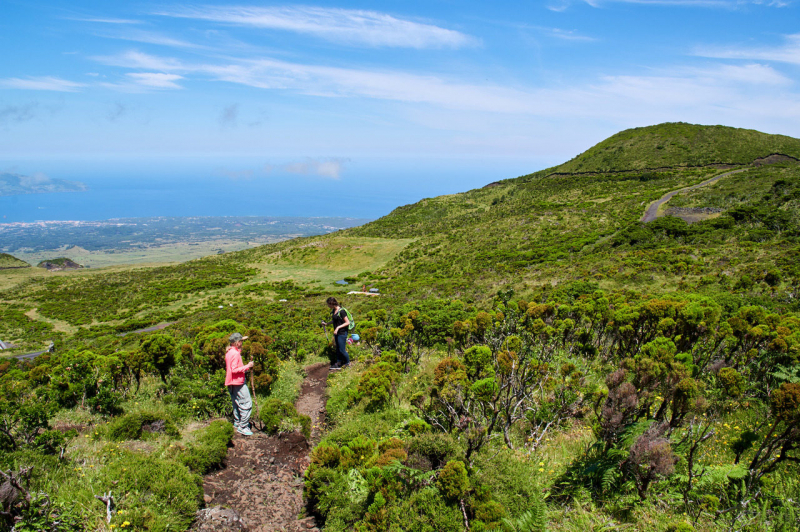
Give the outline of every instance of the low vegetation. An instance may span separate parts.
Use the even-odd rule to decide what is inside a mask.
[[[145,530],[185,529],[202,502],[199,476],[222,466],[231,435],[230,402],[223,385],[225,339],[233,332],[245,333],[244,358],[255,362],[254,382],[261,406],[258,422],[269,432],[310,431],[309,421],[293,408],[305,363],[331,358],[331,349],[319,322],[327,317],[323,296],[335,293],[355,316],[361,341],[350,349],[354,365],[329,377],[326,413],[329,429],[312,453],[304,485],[310,509],[327,530],[652,530],[659,531],[796,530],[800,524],[800,324],[798,252],[800,248],[798,140],[739,130],[670,124],[621,133],[564,166],[462,194],[424,200],[369,224],[333,235],[293,240],[169,267],[31,277],[0,293],[4,303],[0,334],[31,344],[55,336],[58,350],[31,360],[0,359],[0,467],[31,496],[3,509],[3,526],[25,523],[64,530],[134,528]],[[672,207],[716,209],[716,217],[691,224],[670,215],[644,225],[639,220],[648,204],[666,192],[700,182],[725,170],[710,165],[741,166],[745,171],[672,198]],[[94,497],[112,491],[120,511],[106,524],[105,506]],[[346,296],[351,285],[381,288],[382,297]],[[164,330],[122,335],[159,322],[174,322]],[[72,334],[58,330],[58,319],[76,328]],[[788,157],[757,162],[777,152]]]

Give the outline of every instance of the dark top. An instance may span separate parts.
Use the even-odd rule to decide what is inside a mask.
[[[332,311],[332,321],[334,330],[345,322],[347,315],[346,311],[340,307],[339,313]],[[348,333],[348,328],[345,326],[336,333],[337,334],[343,335]]]

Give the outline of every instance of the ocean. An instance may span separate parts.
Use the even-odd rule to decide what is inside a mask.
[[[78,159],[0,159],[0,171],[28,175],[42,173],[51,178],[84,182],[88,191],[0,196],[0,223],[52,220],[103,220],[117,218],[168,216],[333,216],[375,219],[391,212],[394,208],[430,197],[467,191],[501,179],[516,177],[540,169],[542,165],[529,160],[500,158],[492,159],[392,159],[378,158],[311,160],[276,162],[254,157],[244,158],[197,157],[193,158],[163,158],[144,161],[130,158]]]

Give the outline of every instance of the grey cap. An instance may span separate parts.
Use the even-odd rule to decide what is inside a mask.
[[[248,336],[243,336],[239,333],[237,332],[230,335],[229,340],[232,343],[244,340],[248,338]]]

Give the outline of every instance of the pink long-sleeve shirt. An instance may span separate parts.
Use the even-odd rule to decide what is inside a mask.
[[[226,375],[225,384],[226,386],[235,385],[240,385],[245,384],[245,375],[246,371],[242,362],[240,350],[233,346],[229,346],[226,352],[225,358],[226,366]]]

